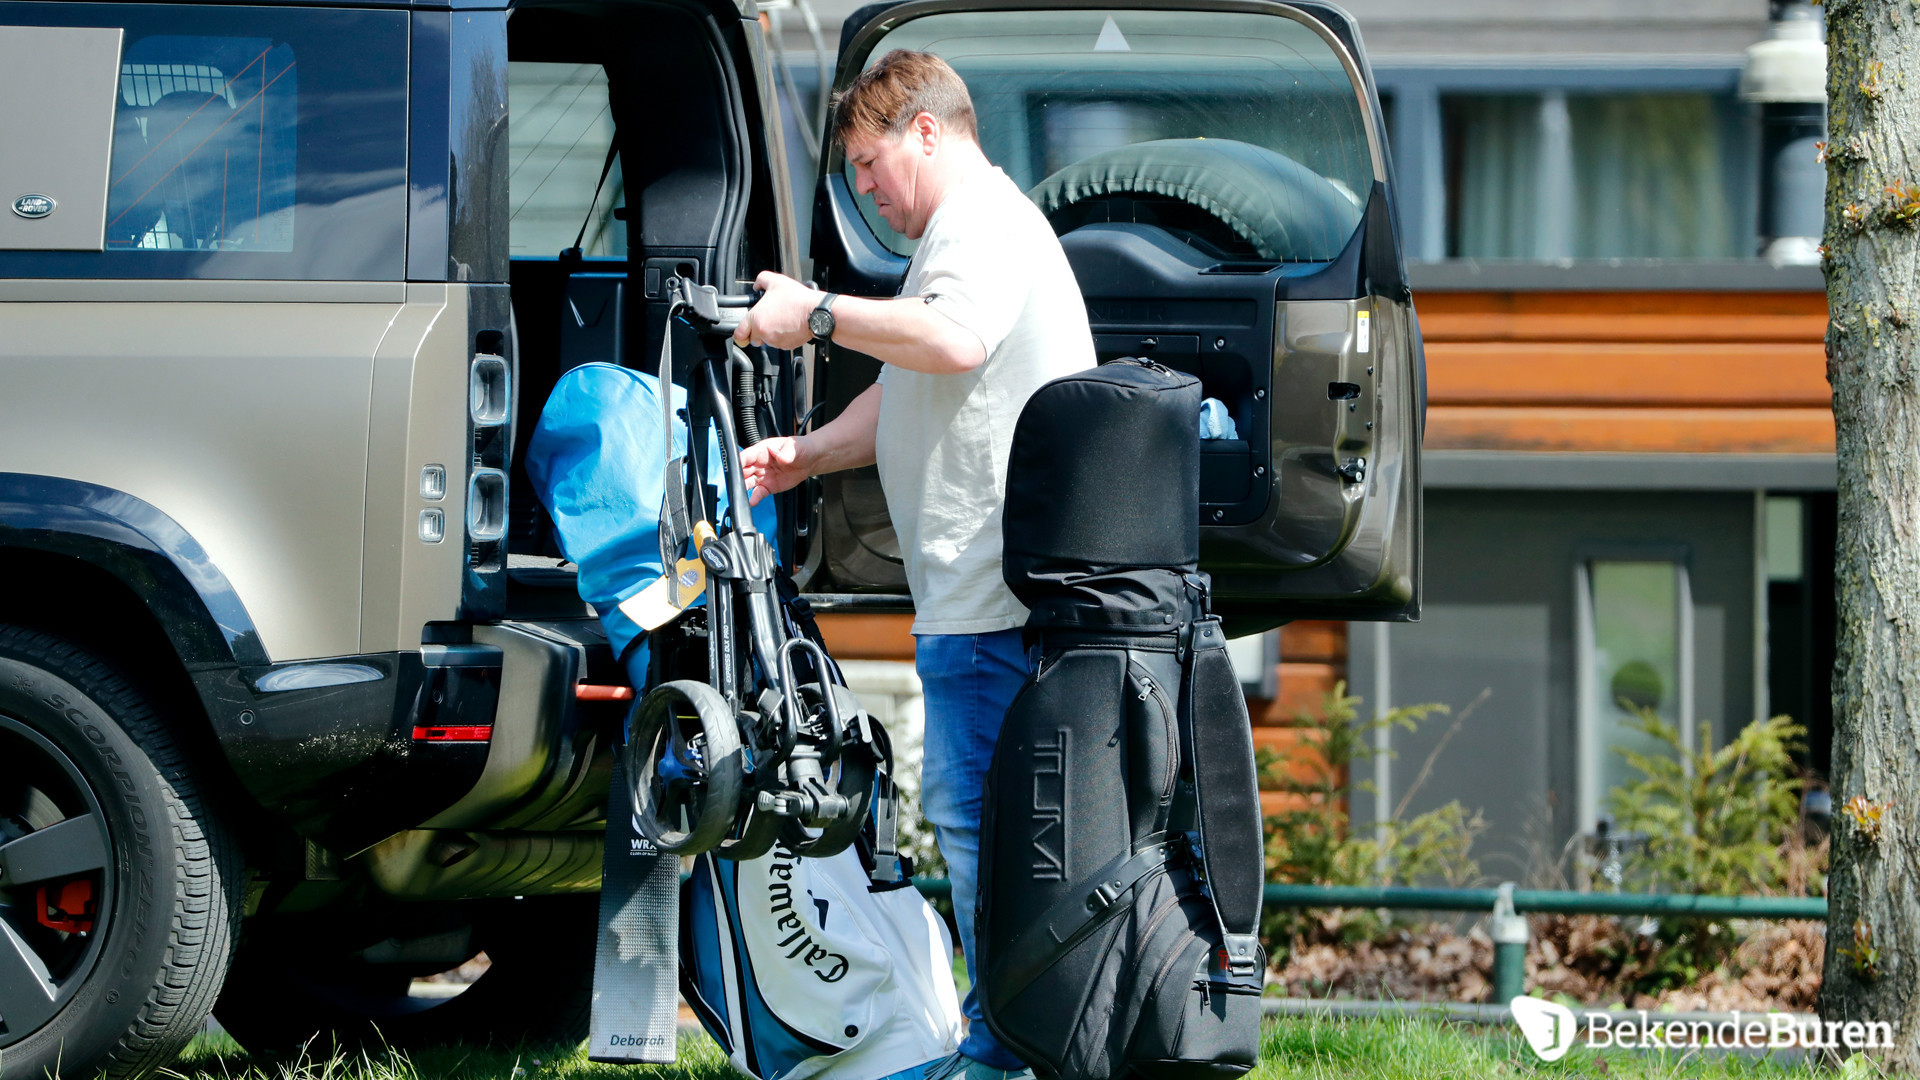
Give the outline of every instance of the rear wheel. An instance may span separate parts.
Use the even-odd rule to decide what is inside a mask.
[[[682,680],[662,684],[646,694],[635,710],[625,754],[626,775],[634,788],[635,821],[647,839],[665,853],[695,855],[716,848],[736,824],[745,772],[737,718],[720,693],[704,683]]]
[[[852,737],[858,714],[863,711],[856,697],[844,686],[829,683],[835,705],[846,731],[841,733],[842,749],[827,770],[826,785],[849,802],[848,814],[815,830],[792,818],[782,820],[782,843],[800,857],[823,858],[835,855],[852,845],[866,824],[877,764],[873,753],[882,749],[855,742]],[[824,705],[819,684],[806,684],[799,689],[813,724],[826,725],[828,713]],[[880,740],[885,740],[885,729],[876,723],[870,725]]]
[[[389,1046],[402,1049],[452,1043],[578,1043],[587,1036],[598,906],[598,893],[469,903],[463,917],[424,931],[417,937],[388,939],[370,947],[343,946],[328,934],[341,920],[326,916],[250,926],[214,1015],[249,1051],[276,1057],[303,1052],[323,1057],[337,1049]],[[422,997],[410,992],[413,979],[450,964],[410,960],[449,935],[465,935],[456,959],[484,952],[491,963],[477,981],[453,997]]]
[[[199,795],[180,749],[149,701],[103,663],[60,639],[32,630],[0,626],[0,1076],[26,1078],[54,1074],[137,1076],[169,1061],[200,1028],[227,969],[239,906],[239,859],[228,838]]]

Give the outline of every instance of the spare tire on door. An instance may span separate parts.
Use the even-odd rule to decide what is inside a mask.
[[[1028,194],[1061,233],[1091,221],[1120,220],[1100,213],[1101,204],[1115,200],[1159,202],[1192,207],[1219,227],[1193,230],[1227,256],[1251,257],[1267,261],[1327,261],[1338,257],[1360,220],[1365,197],[1274,150],[1235,140],[1195,138],[1145,141],[1094,154],[1061,169],[1034,187]]]

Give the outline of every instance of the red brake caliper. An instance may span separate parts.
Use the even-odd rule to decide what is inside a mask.
[[[95,912],[94,884],[91,878],[75,878],[54,886],[42,885],[36,891],[36,919],[42,925],[53,930],[66,933],[84,933],[92,931]]]

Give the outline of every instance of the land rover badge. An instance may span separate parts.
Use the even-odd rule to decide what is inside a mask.
[[[52,213],[57,205],[55,200],[44,194],[33,193],[22,195],[12,202],[12,211],[21,218],[37,219],[46,217]]]

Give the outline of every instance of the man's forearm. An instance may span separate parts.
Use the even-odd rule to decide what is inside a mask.
[[[899,367],[932,374],[964,373],[978,367],[985,359],[984,347],[976,335],[933,308],[920,297],[908,297],[886,300],[841,296],[832,307],[835,320],[834,342]]]
[[[801,438],[805,448],[804,464],[808,475],[814,476],[873,464],[876,459],[876,436],[882,387],[876,383],[858,396],[832,421]]]

